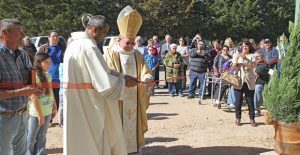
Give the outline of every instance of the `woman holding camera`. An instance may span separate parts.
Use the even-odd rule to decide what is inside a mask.
[[[251,44],[248,40],[244,40],[242,46],[242,53],[237,53],[233,55],[233,59],[232,61],[233,65],[232,67],[240,66],[240,69],[237,70],[237,75],[241,78],[242,82],[242,85],[238,88],[234,87],[235,105],[235,111],[236,119],[235,124],[239,126],[241,126],[241,109],[243,98],[243,94],[245,94],[247,104],[248,104],[250,122],[251,126],[256,127],[257,125],[255,122],[254,103],[253,99],[254,95],[255,85],[256,76],[254,72],[254,68],[256,67],[256,62],[255,64],[256,59],[254,54],[254,49],[251,45]]]

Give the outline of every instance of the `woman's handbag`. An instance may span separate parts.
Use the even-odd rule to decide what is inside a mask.
[[[226,82],[231,84],[231,86],[232,84],[234,88],[241,89],[242,87],[242,81],[241,79],[238,75],[230,73],[231,72],[227,71],[225,72],[221,75],[221,79]]]

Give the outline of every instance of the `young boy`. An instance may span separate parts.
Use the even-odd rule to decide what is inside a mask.
[[[151,67],[152,73],[152,77],[156,77],[155,76],[157,69],[156,69],[159,65],[158,57],[157,57],[156,53],[153,49],[153,47],[149,46],[148,45],[147,52],[148,50],[148,55],[145,56],[145,60],[149,67],[150,69]],[[151,95],[154,95],[154,88],[153,86]]]
[[[260,107],[262,100],[262,92],[264,88],[264,86],[269,80],[270,75],[269,74],[269,64],[267,64],[264,60],[263,55],[259,50],[255,52],[257,59],[257,66],[255,70],[255,73],[257,77],[256,81],[254,97],[254,101],[255,115],[258,116],[262,113],[260,111]]]

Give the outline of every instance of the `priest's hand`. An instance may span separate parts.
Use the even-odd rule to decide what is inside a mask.
[[[139,80],[138,79],[131,76],[125,75],[124,79],[125,77],[125,86],[128,87],[133,87],[138,85],[139,84]]]

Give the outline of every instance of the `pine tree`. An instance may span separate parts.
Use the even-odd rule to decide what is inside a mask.
[[[294,29],[293,26],[290,26],[290,30],[292,30],[290,38],[291,43],[286,54],[286,57],[283,59],[281,69],[281,76],[278,80],[277,75],[273,75],[270,82],[265,89],[263,94],[264,96],[264,104],[268,111],[270,112],[273,119],[279,121],[287,123],[300,122],[300,22],[299,20]]]

